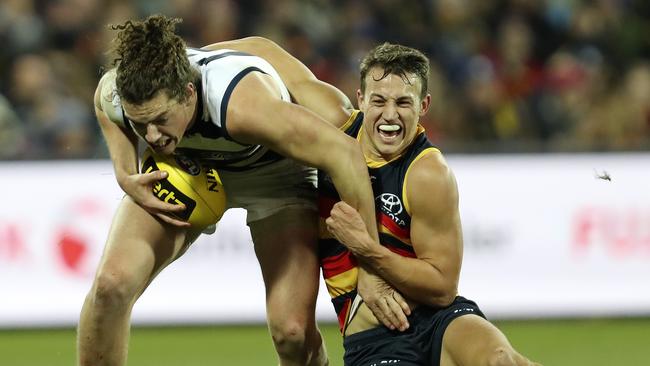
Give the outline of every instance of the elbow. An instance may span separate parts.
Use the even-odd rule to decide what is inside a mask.
[[[426,305],[436,308],[441,308],[446,307],[453,303],[458,293],[457,286],[448,286],[447,288],[436,291],[429,296],[425,301]]]
[[[456,296],[456,294],[447,293],[445,294],[439,294],[431,296],[426,302],[426,306],[427,305],[434,308],[443,308],[448,306],[452,304]]]

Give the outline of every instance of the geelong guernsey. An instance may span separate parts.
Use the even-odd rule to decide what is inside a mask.
[[[208,51],[199,49],[188,48],[187,53],[190,63],[201,75],[201,82],[196,86],[199,94],[197,118],[191,128],[186,131],[174,153],[207,162],[213,166],[225,170],[245,170],[261,166],[283,158],[264,146],[241,144],[233,140],[228,134],[226,113],[229,100],[234,89],[245,76],[252,72],[260,72],[271,76],[281,93],[282,100],[290,102],[291,98],[288,90],[274,68],[265,59],[245,53],[231,50]],[[123,127],[132,127],[132,122],[125,119],[114,81],[104,87],[102,91],[102,107],[112,121]]]
[[[410,238],[410,230],[411,218],[408,201],[406,197],[405,184],[409,170],[413,163],[429,152],[439,152],[426,137],[423,126],[418,126],[418,131],[413,143],[399,156],[388,162],[375,162],[367,159],[374,197],[380,243],[397,254],[408,257],[416,257]],[[338,317],[340,329],[344,333],[346,328],[354,319],[356,309],[360,302],[357,292],[358,263],[348,249],[331,236],[327,230],[324,221],[328,217],[333,206],[340,198],[329,176],[324,171],[319,171],[319,202],[320,222],[319,257],[324,279]],[[358,139],[362,132],[363,113],[356,111],[341,129],[347,134]],[[375,318],[364,321],[369,327],[379,325]]]

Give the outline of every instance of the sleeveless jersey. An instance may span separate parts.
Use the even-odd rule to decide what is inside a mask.
[[[416,257],[410,238],[410,227],[411,217],[405,190],[405,181],[412,163],[428,153],[438,151],[427,138],[423,127],[419,125],[417,134],[413,142],[402,154],[390,161],[378,163],[367,159],[374,197],[380,244],[397,254],[408,257]],[[357,294],[358,263],[349,250],[330,235],[324,221],[328,217],[333,206],[340,198],[329,176],[324,171],[319,171],[319,206],[320,220],[319,257],[324,279],[338,318],[340,330],[342,334],[353,318],[361,299]],[[362,132],[363,113],[356,111],[341,129],[347,134],[358,139]]]
[[[225,170],[245,170],[261,166],[282,159],[280,155],[261,145],[250,145],[237,143],[228,135],[226,113],[229,99],[235,87],[243,77],[252,72],[260,72],[271,76],[280,90],[282,100],[290,102],[291,98],[288,90],[275,69],[265,60],[256,56],[232,50],[223,50],[209,51],[200,49],[188,48],[187,53],[191,66],[201,74],[201,81],[197,87],[197,93],[199,93],[197,118],[191,128],[187,130],[177,147],[174,154],[197,159],[208,163],[215,167]],[[114,82],[106,86],[112,90],[102,91],[102,97],[108,92],[110,105],[102,106],[111,121],[123,127],[132,128],[132,122],[127,120],[124,116],[121,103]]]

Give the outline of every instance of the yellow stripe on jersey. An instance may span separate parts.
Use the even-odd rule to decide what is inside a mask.
[[[412,216],[411,214],[410,207],[406,190],[408,178],[409,173],[413,164],[427,154],[436,152],[440,153],[440,150],[434,147],[429,147],[420,152],[411,163],[407,169],[405,174],[404,181],[402,189],[402,196],[405,209],[408,214]]]
[[[329,278],[325,280],[329,293],[332,298],[348,293],[355,289],[357,284],[358,268],[355,267],[347,271],[337,275]]]
[[[380,224],[378,224],[378,229],[379,233],[383,233],[395,238],[402,242],[410,245],[412,244],[410,239],[408,238],[404,238],[396,235],[392,232],[386,227]]]
[[[359,110],[353,110],[347,121],[341,126],[340,125],[339,130],[344,131],[346,131],[353,123],[356,120],[357,116],[360,112]]]

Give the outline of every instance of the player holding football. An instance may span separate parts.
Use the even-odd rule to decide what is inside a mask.
[[[319,184],[321,217],[332,236],[325,235],[320,242],[320,253],[323,272],[344,335],[345,365],[358,366],[393,364],[403,366],[428,365],[512,365],[520,366],[533,364],[513,349],[503,333],[488,321],[475,303],[457,295],[463,250],[457,186],[453,174],[439,150],[432,145],[418,121],[428,110],[431,97],[428,93],[429,60],[420,51],[399,45],[383,44],[370,51],[361,63],[361,86],[357,93],[360,112],[352,112],[352,118],[339,127],[360,142],[368,165],[374,191],[379,230],[379,240],[367,230],[358,211],[339,199],[331,178],[326,172],[319,173]],[[406,326],[384,327],[368,306],[357,294],[357,273],[359,264],[369,266],[408,299],[409,305],[404,307],[409,314]],[[399,307],[394,313],[401,314]]]
[[[306,94],[324,88],[331,92],[331,87],[318,82],[302,64],[270,42],[256,38],[213,45],[205,49],[187,49],[182,39],[173,32],[177,20],[153,15],[143,21],[130,21],[116,27],[119,31],[115,40],[116,68],[106,73],[99,82],[94,98],[96,113],[113,162],[117,181],[126,194],[116,213],[92,287],[83,305],[78,328],[78,361],[80,365],[122,365],[126,362],[131,310],[136,300],[160,271],[182,254],[203,228],[192,227],[169,213],[181,213],[186,207],[160,201],[152,193],[152,185],[167,176],[162,170],[140,175],[138,171],[138,138],[142,139],[157,153],[182,155],[217,168],[226,191],[228,207],[244,207],[247,211],[247,218],[266,288],[267,313],[270,331],[282,365],[325,365],[327,358],[314,316],[318,282],[316,184],[316,167],[328,172],[342,197],[361,213],[369,232],[376,233],[371,189],[362,153],[356,141],[325,122],[329,119],[336,120],[344,110],[340,97],[330,106],[319,103],[319,115],[299,105],[302,97],[296,89],[304,90]]]

